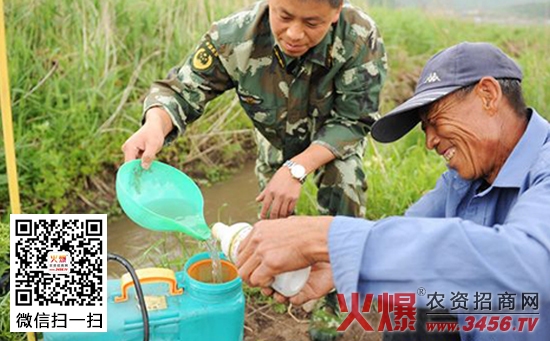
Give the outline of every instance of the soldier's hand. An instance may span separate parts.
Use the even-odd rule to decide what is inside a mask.
[[[262,206],[260,216],[261,219],[268,219],[268,212],[270,212],[269,218],[272,219],[285,218],[289,216],[293,213],[300,194],[301,187],[301,183],[291,175],[290,170],[286,167],[281,167],[268,183],[266,187],[259,195],[256,199],[257,202],[261,202]]]
[[[168,115],[163,109],[157,108],[148,110],[145,124],[123,144],[122,149],[126,162],[136,159],[141,158],[143,168],[148,169],[163,145],[165,136],[172,128],[172,124]]]

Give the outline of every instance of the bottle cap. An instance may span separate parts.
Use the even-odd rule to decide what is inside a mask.
[[[225,232],[229,227],[229,226],[220,222],[218,222],[214,224],[211,231],[212,235],[212,237],[216,239],[221,241],[223,237]]]

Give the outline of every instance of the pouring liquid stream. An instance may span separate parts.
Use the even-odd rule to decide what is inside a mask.
[[[212,237],[205,242],[207,250],[212,262],[212,283],[223,283],[223,279],[221,262],[219,254],[219,249],[217,245],[217,240]]]
[[[204,219],[201,214],[197,214],[197,210],[190,203],[176,199],[171,201],[173,203],[171,206],[167,206],[165,202],[159,201],[153,201],[148,204],[149,209],[156,213],[172,219],[182,226],[193,230],[200,229],[200,225],[204,224]],[[217,245],[217,240],[211,237],[211,238],[204,242],[205,245],[212,262],[212,283],[223,283],[223,278],[221,262],[219,254],[220,251]]]

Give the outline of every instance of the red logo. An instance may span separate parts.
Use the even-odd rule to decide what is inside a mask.
[[[48,261],[46,265],[48,273],[67,273],[71,272],[71,265],[72,261],[71,256],[69,252],[61,251],[51,251],[53,252],[48,252],[47,256]]]
[[[416,310],[414,306],[415,302],[415,293],[398,293],[391,295],[385,293],[382,295],[378,295],[379,312],[383,313],[377,331],[391,331],[395,330],[404,331],[408,329],[414,331],[414,327]],[[346,318],[338,328],[337,331],[345,331],[354,320],[357,320],[365,331],[372,331],[374,330],[359,311],[359,297],[358,293],[352,293],[351,311]],[[365,313],[369,313],[374,294],[367,294],[365,298],[361,312]],[[345,313],[349,312],[344,295],[338,294],[338,299],[341,311]],[[390,312],[394,312],[394,318],[395,326],[393,326],[390,316]]]

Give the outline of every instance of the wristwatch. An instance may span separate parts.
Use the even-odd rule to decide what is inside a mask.
[[[305,168],[301,165],[293,161],[289,160],[288,160],[283,164],[283,166],[288,167],[292,176],[292,177],[296,179],[302,184],[304,183],[307,175]]]

